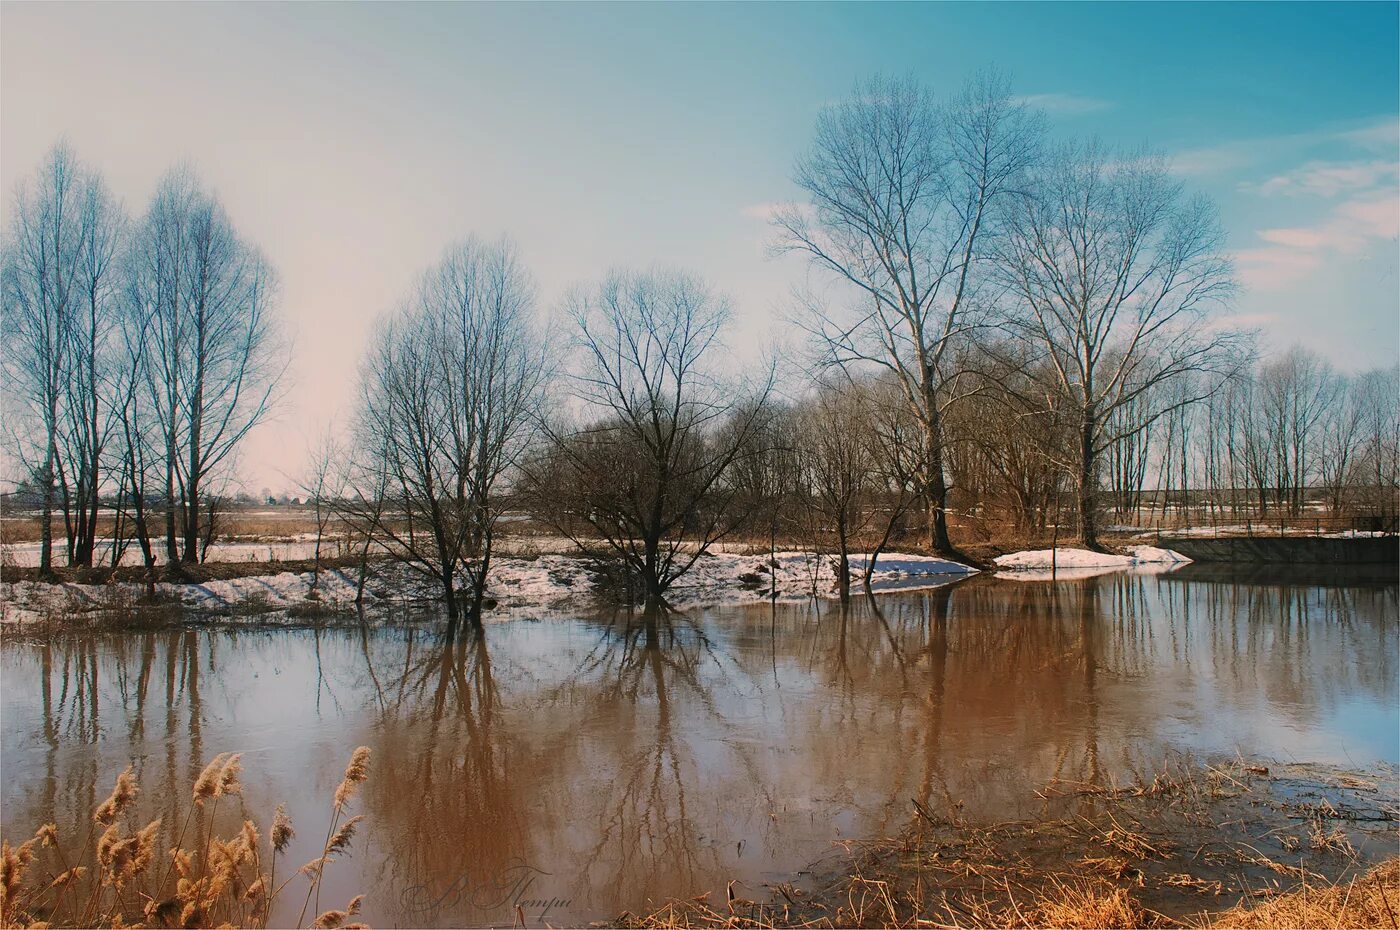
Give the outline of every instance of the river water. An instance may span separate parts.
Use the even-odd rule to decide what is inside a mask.
[[[308,629],[191,626],[145,632],[71,633],[43,640],[9,633],[0,648],[0,768],[5,836],[18,836],[49,820],[81,836],[117,772],[134,762],[145,814],[158,815],[218,751],[243,753],[245,809],[265,828],[273,806],[284,802],[298,830],[293,866],[316,855],[328,826],[331,793],[354,746],[373,749],[372,774],[353,808],[366,816],[349,858],[329,866],[322,907],[366,893],[365,919],[375,927],[587,922],[706,892],[761,897],[764,884],[787,880],[846,840],[894,834],[910,822],[913,798],[991,821],[1035,815],[1038,789],[1055,778],[1101,784],[1151,770],[1181,755],[1315,762],[1359,768],[1400,760],[1396,578],[1274,571],[1241,573],[1189,566],[1160,575],[1122,573],[1056,583],[977,577],[946,587],[881,594],[842,611],[832,602],[709,609],[655,620],[611,610],[552,620],[507,620],[446,645],[435,622]],[[288,893],[272,924],[294,921],[303,894]]]

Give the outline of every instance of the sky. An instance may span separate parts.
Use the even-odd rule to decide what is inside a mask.
[[[28,3],[0,3],[0,179],[9,223],[10,193],[61,136],[104,177],[131,214],[139,215],[162,173],[186,162],[219,194],[238,229],[265,252],[280,274],[279,314],[295,347],[288,394],[275,419],[250,436],[239,467],[248,490],[294,488],[315,435],[352,417],[357,364],[373,325],[452,241],[469,234],[512,237],[538,281],[542,310],[557,306],[567,290],[617,267],[676,266],[702,275],[734,301],[738,355],[781,337],[792,289],[806,274],[800,258],[770,255],[769,206],[798,196],[790,177],[821,109],[876,73],[915,76],[939,92],[952,92],[976,69],[992,65],[1010,74],[1016,93],[1046,110],[1052,133],[1162,150],[1186,185],[1216,199],[1244,289],[1227,312],[1275,349],[1301,342],[1346,371],[1396,363],[1400,355],[1400,177],[1400,5],[1393,3],[874,4]]]

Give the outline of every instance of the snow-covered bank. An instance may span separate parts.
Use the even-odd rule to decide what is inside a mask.
[[[1171,550],[1150,546],[1141,545],[1127,547],[1127,554],[1106,553],[1066,547],[1018,552],[997,557],[993,560],[999,570],[999,576],[1020,580],[1044,580],[1053,577],[1065,580],[1082,579],[1124,570],[1143,572],[1155,572],[1168,570],[1190,561],[1187,557]]]
[[[668,600],[677,607],[754,602],[770,599],[791,600],[833,596],[836,588],[835,558],[785,550],[772,556],[722,552],[703,556],[669,593]],[[355,573],[328,568],[322,571],[313,596],[313,573],[283,573],[195,583],[156,585],[159,597],[205,615],[286,611],[311,605],[350,608],[356,593]],[[533,558],[502,557],[494,561],[489,595],[497,601],[496,617],[553,611],[585,606],[598,592],[599,574],[588,560],[577,556],[545,555]],[[26,582],[0,583],[0,621],[21,622],[62,615],[88,613],[136,602],[146,591],[141,583],[97,585]],[[876,585],[926,580],[930,585],[951,581],[975,571],[968,566],[927,556],[893,553],[879,557],[872,579]],[[379,565],[366,585],[366,602],[371,605],[434,599],[439,592],[428,580],[399,566]],[[870,556],[863,554],[851,556],[851,574],[858,585]]]
[[[835,556],[796,551],[780,551],[773,554],[745,555],[719,552],[700,559],[689,573],[681,579],[666,597],[675,606],[764,601],[774,597],[786,601],[835,596],[837,573]],[[932,584],[952,581],[977,571],[970,566],[929,556],[890,552],[877,557],[871,583],[877,587],[882,583],[923,579]],[[853,587],[861,583],[870,554],[850,554],[849,561]]]

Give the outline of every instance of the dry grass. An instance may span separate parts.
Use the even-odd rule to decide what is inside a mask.
[[[1151,927],[1192,927],[1204,930],[1288,930],[1339,930],[1343,928],[1396,928],[1400,908],[1400,857],[1378,865],[1364,876],[1346,882],[1315,887],[1307,885],[1257,905],[1242,905],[1188,922],[1172,920],[1143,908],[1128,889],[1098,882],[1057,882],[1040,892],[1020,898],[1009,894],[999,903],[984,902],[914,918],[901,910],[887,883],[863,879],[855,883],[847,904],[831,916],[796,918],[790,907],[758,908],[753,902],[731,899],[723,909],[712,908],[706,900],[673,902],[642,919],[625,915],[618,925],[666,930],[670,928],[735,928],[926,927],[956,930],[979,928],[1094,930],[1127,930]]]
[[[362,899],[357,896],[342,909],[319,911],[319,893],[327,865],[347,850],[360,817],[345,817],[347,805],[368,775],[369,749],[357,748],[334,795],[332,821],[320,854],[278,882],[278,867],[295,832],[280,806],[275,812],[266,844],[252,819],[244,819],[230,837],[217,836],[213,825],[221,800],[241,795],[241,757],[223,753],[211,759],[194,782],[187,811],[173,818],[180,825],[171,830],[158,818],[142,825],[134,817],[140,788],[130,768],[119,774],[109,797],[96,807],[85,841],[77,844],[60,836],[56,824],[41,825],[33,836],[18,844],[0,840],[0,928],[89,927],[266,927],[274,905],[298,875],[310,880],[296,925],[300,928],[312,904],[313,927],[349,929],[365,925],[347,922],[359,913]]]
[[[1344,883],[1311,886],[1306,883],[1298,889],[1252,907],[1237,907],[1204,921],[1200,926],[1233,930],[1248,928],[1296,928],[1300,930],[1331,930],[1335,928],[1400,928],[1400,858],[1392,858],[1376,866],[1363,876]]]
[[[156,571],[156,581],[176,583],[193,583],[277,574],[282,572],[303,573],[312,571],[317,564],[313,559],[237,562],[211,562],[195,564],[158,565]],[[53,571],[58,581],[83,584],[104,584],[112,582],[140,583],[147,580],[147,570],[140,564],[124,564],[116,569],[106,566],[88,568],[56,566]],[[357,568],[359,560],[353,556],[334,556],[325,553],[320,561],[321,571]],[[4,581],[38,581],[38,569],[32,566],[4,568]]]

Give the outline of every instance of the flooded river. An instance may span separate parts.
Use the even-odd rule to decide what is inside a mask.
[[[326,833],[332,791],[354,746],[372,747],[372,773],[355,808],[366,818],[349,859],[329,866],[323,904],[366,893],[365,920],[373,926],[591,922],[671,897],[723,892],[729,879],[748,898],[828,854],[836,841],[892,834],[909,824],[914,798],[934,806],[959,802],[970,817],[1000,819],[1034,815],[1037,789],[1055,778],[1095,783],[1130,778],[1182,753],[1325,763],[1357,768],[1400,760],[1396,580],[1275,572],[1240,574],[1191,566],[1160,575],[1116,574],[1055,584],[980,577],[937,589],[886,593],[842,611],[833,603],[709,609],[648,623],[622,612],[490,623],[483,634],[445,646],[434,623],[295,630],[195,626],[146,632],[67,634],[45,642],[9,633],[0,650],[0,757],[5,835],[18,836],[49,820],[82,833],[117,772],[134,761],[144,813],[159,814],[163,798],[182,797],[205,761],[220,751],[243,753],[246,810],[265,827],[274,805],[284,801],[298,830],[291,856],[299,863],[314,857]]]

